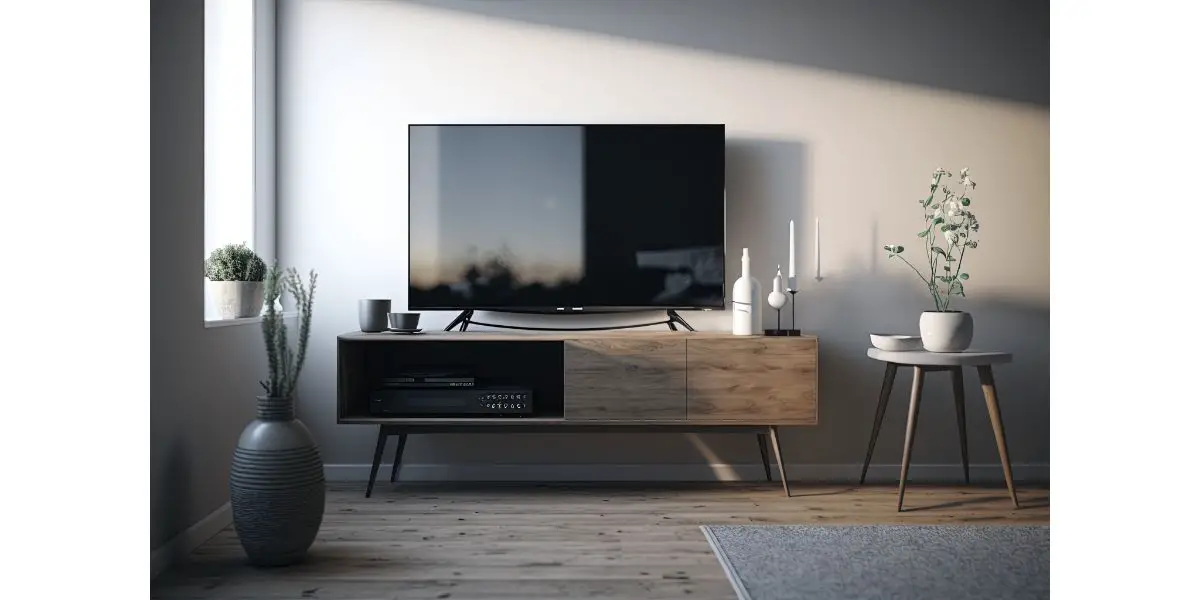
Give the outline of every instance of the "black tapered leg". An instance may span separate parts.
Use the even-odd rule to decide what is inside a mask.
[[[955,367],[952,372],[952,378],[954,398],[960,443],[960,450],[965,483],[969,484],[969,465],[965,413],[965,392],[963,371],[961,367]]]
[[[668,324],[671,330],[676,330],[675,323],[677,323],[686,329],[686,330],[694,332],[696,330],[674,310],[667,310]]]
[[[874,422],[860,479],[860,485],[865,483],[865,478],[872,458],[873,452],[882,423],[893,386],[898,364],[889,362],[886,366],[885,374],[875,415]]]
[[[759,433],[757,436],[760,452],[762,462],[766,476],[768,482],[772,481],[771,471],[770,467],[767,434],[765,433]]]
[[[394,460],[391,473],[390,481],[394,483],[397,479],[402,460],[403,448],[404,450],[407,435],[403,433],[397,433],[397,443]]]
[[[460,331],[465,331],[466,326],[473,315],[473,309],[468,309],[460,312],[444,329],[444,331],[452,331],[457,325]]]
[[[784,459],[782,454],[776,426],[770,426],[769,431],[783,487],[786,496],[791,497],[786,471]]]
[[[377,474],[385,447],[388,434],[388,430],[386,426],[381,425],[379,429],[376,448],[366,492],[365,497],[370,498]]]

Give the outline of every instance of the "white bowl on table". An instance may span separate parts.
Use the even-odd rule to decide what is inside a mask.
[[[913,335],[882,333],[878,334],[873,332],[870,336],[872,345],[880,350],[891,351],[918,351],[923,349],[922,338],[918,335]]]

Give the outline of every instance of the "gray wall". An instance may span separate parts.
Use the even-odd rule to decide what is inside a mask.
[[[1049,0],[594,0],[582,1],[560,0],[400,0],[406,2],[541,25],[678,46],[873,77],[1048,106],[1050,102],[1050,29]]]
[[[799,326],[821,337],[820,426],[783,431],[786,460],[813,475],[844,476],[862,458],[884,367],[865,358],[868,331],[915,331],[919,314],[931,303],[913,274],[882,256],[883,243],[915,246],[922,215],[913,199],[925,194],[932,169],[970,167],[979,183],[973,206],[982,223],[979,249],[969,256],[972,276],[962,308],[976,314],[977,346],[1014,350],[1018,361],[996,371],[1015,463],[1040,466],[1023,472],[1048,475],[1049,451],[1049,108],[1033,99],[1041,93],[1028,81],[1000,81],[986,68],[957,73],[959,88],[913,77],[952,58],[974,66],[1003,64],[1004,75],[1047,72],[1048,53],[1024,51],[1023,41],[992,30],[976,9],[946,10],[942,3],[856,3],[832,20],[833,3],[702,3],[675,20],[635,10],[626,2],[558,2],[534,12],[532,2],[425,2],[349,0],[286,0],[280,13],[279,252],[285,262],[321,272],[308,366],[300,384],[299,412],[320,441],[331,476],[363,477],[374,447],[374,428],[336,425],[335,335],[356,329],[356,299],[383,297],[404,308],[407,288],[407,127],[408,123],[637,122],[724,122],[728,129],[727,285],[732,287],[741,247],[749,247],[753,274],[764,283],[786,259],[787,219],[796,219],[801,277]],[[555,435],[419,436],[407,445],[408,477],[549,473],[583,479],[633,473],[682,477],[723,475],[722,465],[748,465],[755,476],[758,448],[749,436],[711,435]],[[923,466],[954,465],[959,459],[949,381],[935,374],[929,379],[914,460]],[[969,373],[968,422],[972,462],[993,465],[998,461],[975,376]],[[909,374],[903,373],[876,452],[877,464],[898,464]],[[887,24],[912,35],[909,43],[883,43],[861,19],[872,19],[871,5],[883,16],[910,10]],[[729,311],[684,315],[701,330],[729,331]],[[756,45],[790,47],[812,60],[782,60],[737,50]],[[822,218],[822,282],[812,280],[812,222]],[[454,316],[448,313],[426,313],[422,326],[439,328]],[[679,10],[680,2],[637,3],[647,10]],[[894,24],[921,23],[930,10],[939,14],[926,30]],[[840,71],[836,64],[855,45],[864,49]],[[970,44],[930,41],[940,35],[977,40]],[[595,316],[576,323],[630,320]],[[757,7],[730,16],[728,5]]]
[[[154,0],[151,5],[151,513],[150,543],[152,551],[228,502],[228,466],[239,431],[253,416],[257,380],[266,370],[259,327],[248,325],[206,329],[204,325],[202,260],[204,256],[204,35],[203,0]]]

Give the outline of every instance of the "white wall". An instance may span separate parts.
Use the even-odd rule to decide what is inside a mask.
[[[328,465],[369,463],[376,433],[373,428],[335,425],[335,336],[357,328],[356,299],[389,296],[402,309],[406,296],[407,124],[447,122],[725,122],[728,135],[728,279],[731,287],[741,247],[749,247],[755,276],[766,283],[778,262],[786,265],[787,218],[797,219],[802,275],[812,274],[811,222],[822,218],[822,282],[802,277],[798,321],[804,330],[821,336],[821,426],[784,432],[789,463],[845,466],[862,461],[883,367],[864,358],[869,331],[915,331],[919,313],[930,303],[918,280],[901,264],[887,262],[880,247],[893,242],[913,246],[923,221],[916,200],[925,194],[932,169],[970,167],[979,183],[973,208],[981,221],[980,248],[968,256],[971,276],[963,308],[975,313],[977,346],[1015,350],[1017,361],[996,371],[1015,463],[1046,465],[1049,457],[1049,110],[1038,107],[771,62],[473,15],[395,1],[293,0],[282,3],[280,18],[280,163],[279,250],[284,263],[320,271],[312,347],[300,391],[300,414],[318,438]],[[520,463],[755,463],[757,446],[748,436],[429,436],[409,441],[408,461],[427,464]],[[928,383],[914,461],[925,464],[954,464],[959,455],[948,381],[935,374]],[[876,463],[898,463],[909,376],[902,374],[876,453]],[[972,386],[967,401],[973,463],[998,462],[978,390]],[[701,330],[727,330],[729,313],[684,314]],[[432,329],[449,322],[451,313],[429,313],[421,324]]]

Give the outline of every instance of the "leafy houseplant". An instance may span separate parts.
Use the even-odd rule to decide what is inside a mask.
[[[926,311],[921,318],[922,340],[927,350],[943,352],[955,352],[964,350],[969,346],[973,333],[973,321],[969,313],[951,310],[952,302],[956,296],[965,297],[964,283],[970,275],[962,269],[967,250],[978,248],[978,242],[973,236],[980,228],[978,219],[970,208],[976,183],[969,175],[969,167],[960,171],[957,189],[941,182],[952,173],[938,167],[933,173],[928,196],[918,201],[923,207],[925,228],[916,235],[922,240],[925,255],[919,268],[902,255],[905,246],[893,244],[883,246],[889,258],[898,258],[910,267],[925,285],[934,303],[934,311]]]
[[[228,319],[258,316],[262,310],[264,291],[264,278],[266,274],[266,266],[263,260],[244,243],[238,244],[227,244],[212,251],[205,261],[204,270],[219,316],[223,319]]]
[[[296,384],[305,360],[312,319],[313,304],[317,275],[310,270],[307,288],[295,269],[273,266],[265,272],[266,309],[262,321],[262,331],[267,354],[268,376],[259,382],[266,394],[257,398],[257,416],[243,431],[234,453],[230,474],[230,493],[234,524],[243,548],[252,563],[265,566],[291,565],[303,558],[315,539],[323,518],[325,503],[325,483],[322,459],[315,441],[307,427],[295,417],[294,407]],[[275,302],[286,291],[291,293],[299,312],[299,329],[295,348],[291,345],[283,315],[275,307]]]

